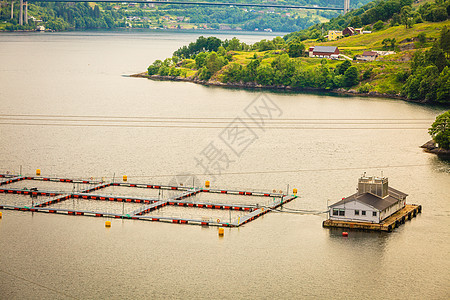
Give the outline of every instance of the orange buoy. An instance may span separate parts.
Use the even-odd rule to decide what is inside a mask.
[[[219,236],[223,236],[224,234],[224,228],[220,227],[218,232]]]
[[[205,181],[205,187],[208,188],[210,187],[210,181]]]
[[[348,237],[348,232],[342,232],[342,236],[344,237]]]

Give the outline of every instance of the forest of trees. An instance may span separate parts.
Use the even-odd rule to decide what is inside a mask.
[[[245,43],[236,38],[232,38],[231,40],[225,40],[223,41],[215,37],[210,37],[206,38],[201,35],[195,42],[191,42],[188,46],[183,46],[173,53],[173,57],[186,58],[195,58],[196,55],[202,52],[217,51],[222,47],[224,51],[250,51],[248,50],[256,51],[281,50],[286,50],[291,57],[298,57],[304,54],[305,47],[299,40],[295,40],[288,43],[281,37],[276,37],[271,40],[264,39],[251,45]]]
[[[264,63],[259,59],[255,59],[245,66],[235,63],[231,63],[224,71],[224,82],[239,83],[248,83],[248,82],[260,84],[266,86],[288,86],[301,89],[306,88],[331,89],[343,87],[350,87],[356,85],[359,81],[359,73],[356,67],[349,61],[344,61],[335,68],[328,66],[328,59],[323,59],[317,67],[311,68],[304,66],[300,61],[291,58],[286,53],[276,57],[270,64]]]
[[[335,68],[330,66],[327,59],[323,59],[318,67],[311,67],[303,64],[295,58],[304,55],[305,46],[298,40],[291,41],[287,44],[284,39],[277,37],[272,40],[263,40],[251,46],[245,44],[236,39],[222,41],[214,37],[199,37],[196,41],[175,51],[174,56],[163,61],[158,60],[148,67],[148,75],[177,76],[183,75],[182,70],[176,67],[180,66],[197,70],[195,77],[201,80],[208,80],[220,70],[224,71],[221,81],[229,83],[252,83],[267,86],[290,86],[294,88],[310,88],[329,89],[355,86],[359,81],[359,73],[356,67],[349,61],[344,61]],[[230,62],[232,58],[230,51],[237,51],[248,50],[257,51],[278,50],[284,53],[279,55],[275,54],[273,61],[269,63],[256,55],[247,65],[242,65],[235,62]]]
[[[51,3],[41,2],[41,3],[29,5],[29,14],[32,16],[39,16],[46,28],[58,31],[70,29],[76,29],[80,30],[89,29],[112,29],[121,24],[116,21],[121,19],[122,15],[118,12],[111,9],[102,11],[98,5],[91,7],[88,2],[82,3]],[[19,9],[14,10],[15,15],[14,19],[10,20],[10,7],[4,6],[0,11],[0,20],[11,22],[6,26],[6,30],[34,29],[36,25],[33,20],[29,19],[29,25],[18,26],[18,19]]]
[[[432,137],[435,142],[439,144],[439,147],[448,150],[450,150],[450,111],[448,111],[438,116],[437,116],[435,121],[429,129],[429,133]]]
[[[398,75],[406,80],[402,92],[408,99],[418,100],[422,99],[426,100],[446,103],[450,103],[450,31],[447,27],[443,27],[439,38],[428,51],[417,51],[414,55],[411,65],[411,73],[408,77],[403,74]]]

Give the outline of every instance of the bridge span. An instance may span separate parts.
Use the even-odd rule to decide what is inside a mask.
[[[25,7],[25,22],[27,23],[28,2],[69,2],[73,3],[80,2],[90,2],[113,3],[132,3],[155,4],[162,5],[166,4],[175,5],[186,5],[209,6],[224,6],[247,7],[274,8],[306,9],[309,10],[320,10],[343,11],[345,13],[349,11],[350,0],[344,0],[344,7],[328,7],[310,6],[275,4],[267,4],[245,3],[214,2],[183,1],[165,1],[127,0],[116,1],[106,0],[27,0],[29,1],[20,0],[20,5],[19,24],[23,25],[24,18],[23,13]],[[11,7],[11,18],[13,18],[13,4]]]
[[[43,0],[27,0],[30,2],[70,2],[74,3],[79,2],[90,2],[113,3],[134,3],[153,4],[157,4],[161,5],[165,4],[178,5],[186,5],[209,6],[225,6],[248,7],[275,8],[307,9],[312,10],[327,10],[340,11],[345,9],[345,7],[328,7],[310,6],[275,4],[267,4],[245,3],[216,2],[196,1],[161,1],[131,0],[114,1],[108,0]]]

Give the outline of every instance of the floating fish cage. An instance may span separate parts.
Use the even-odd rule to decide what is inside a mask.
[[[251,221],[297,198],[296,191],[292,196],[281,193],[219,189],[203,188],[154,184],[119,182],[107,182],[92,180],[34,176],[22,176],[7,174],[0,174],[0,209],[84,216],[115,218],[165,222],[209,226],[238,227]]]

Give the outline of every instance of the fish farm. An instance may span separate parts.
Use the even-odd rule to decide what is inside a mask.
[[[296,188],[293,195],[287,195],[283,193],[229,190],[223,189],[209,189],[209,181],[206,188],[121,182],[110,182],[80,179],[34,176],[25,176],[6,174],[0,174],[0,209],[58,214],[153,221],[207,226],[238,227],[251,221],[297,198]]]

